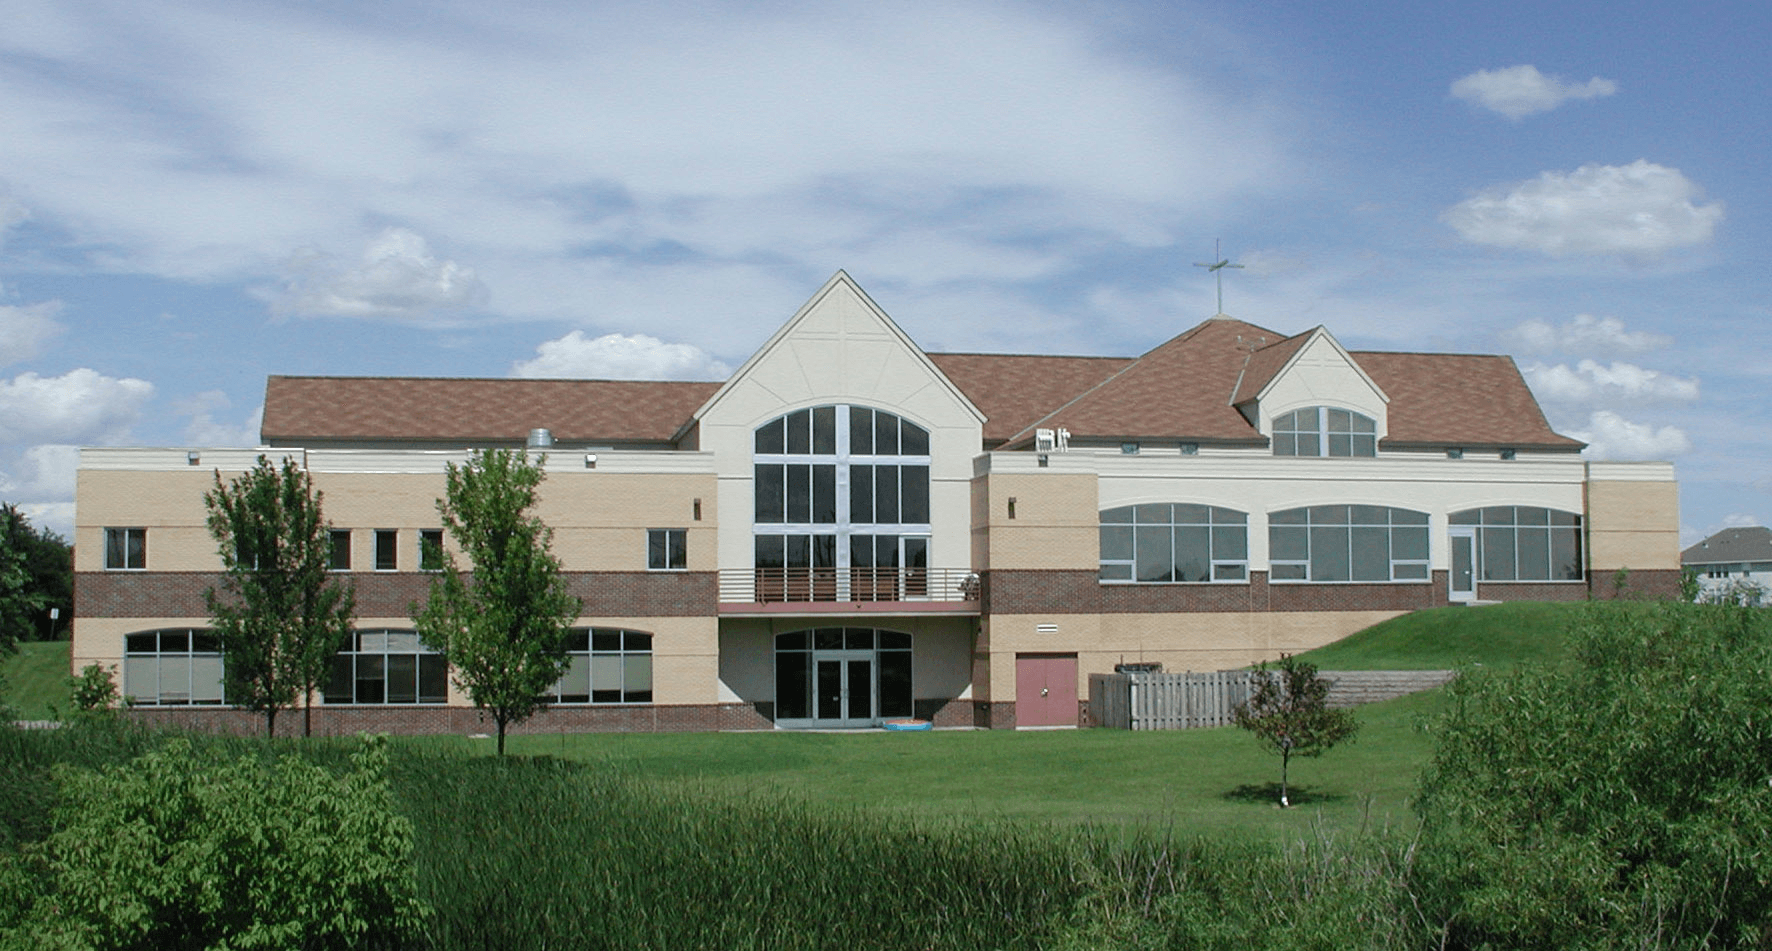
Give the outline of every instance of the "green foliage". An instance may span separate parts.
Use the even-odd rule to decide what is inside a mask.
[[[119,692],[111,671],[104,666],[94,663],[84,667],[78,676],[69,678],[66,682],[75,717],[112,716],[120,697]]]
[[[33,622],[40,612],[45,612],[50,604],[50,593],[41,586],[33,573],[31,563],[38,537],[23,514],[11,503],[0,503],[0,654],[11,654],[17,641],[33,639]]]
[[[1698,601],[1702,593],[1702,586],[1698,576],[1698,572],[1693,567],[1682,567],[1679,584],[1680,598],[1683,602],[1690,603]]]
[[[330,527],[322,515],[322,494],[313,489],[311,477],[287,457],[280,470],[261,454],[254,468],[226,484],[217,470],[214,489],[205,494],[209,531],[216,540],[225,571],[220,595],[212,589],[205,594],[224,658],[227,698],[233,705],[265,713],[267,735],[274,735],[277,713],[320,689],[332,658],[351,629],[355,591],[329,574]]]
[[[412,824],[395,814],[386,775],[388,755],[383,741],[371,741],[353,757],[353,768],[341,777],[298,757],[221,756],[178,738],[126,764],[96,771],[61,766],[55,774],[60,791],[53,834],[0,869],[0,878],[34,898],[27,912],[15,912],[6,946],[139,949],[384,947],[413,936],[426,911],[415,896],[411,866]]]
[[[18,644],[16,653],[10,657],[0,656],[0,677],[7,685],[0,689],[0,697],[13,707],[18,718],[29,720],[54,719],[59,710],[68,708],[67,673],[70,668],[70,641],[26,642]]]
[[[479,450],[462,466],[448,465],[445,497],[436,503],[445,528],[471,564],[471,575],[463,577],[453,552],[444,552],[442,573],[431,586],[428,603],[413,610],[421,640],[446,657],[458,685],[468,693],[475,706],[491,714],[497,727],[497,752],[504,753],[507,726],[524,720],[545,706],[544,693],[562,676],[567,664],[566,633],[580,610],[580,601],[568,593],[558,560],[550,553],[552,530],[528,512],[536,504],[538,487],[545,477],[540,460],[533,464],[518,450]]]
[[[1248,700],[1234,707],[1235,726],[1254,733],[1261,747],[1282,758],[1282,769],[1279,802],[1282,807],[1290,805],[1287,792],[1289,761],[1293,756],[1315,758],[1339,743],[1353,739],[1360,723],[1351,710],[1331,709],[1326,705],[1330,682],[1317,676],[1317,667],[1294,656],[1283,655],[1276,665],[1259,664],[1253,677]]]
[[[1772,931],[1772,712],[1772,634],[1765,613],[1736,605],[1594,603],[1574,633],[1576,662],[1563,668],[1465,674],[1452,687],[1450,707],[1437,725],[1438,749],[1423,778],[1418,803],[1423,830],[1417,880],[1429,911],[1452,947],[1530,948],[1701,947],[1762,946]]]

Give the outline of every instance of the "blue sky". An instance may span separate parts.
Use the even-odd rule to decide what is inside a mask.
[[[1617,3],[938,3],[141,3],[0,1],[0,497],[67,532],[78,445],[252,445],[268,373],[716,378],[740,363],[837,268],[847,269],[925,349],[1136,354],[1213,314],[1213,283],[1200,268],[1217,241],[1244,269],[1226,276],[1225,310],[1288,334],[1323,323],[1349,348],[1512,353],[1560,431],[1589,441],[1593,458],[1675,460],[1686,540],[1772,518],[1772,412],[1764,398],[1772,312],[1772,176],[1766,175],[1769,4]]]

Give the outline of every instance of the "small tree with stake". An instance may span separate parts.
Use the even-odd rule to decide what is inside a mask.
[[[208,529],[217,542],[224,569],[220,595],[212,588],[205,595],[223,657],[227,697],[233,704],[265,714],[267,735],[274,735],[276,714],[303,698],[305,734],[311,734],[311,698],[327,674],[333,656],[352,628],[355,591],[329,575],[331,545],[330,526],[322,517],[322,494],[314,489],[309,474],[287,457],[279,469],[261,454],[254,468],[225,484],[217,471],[214,489],[205,494]]]
[[[527,513],[537,500],[537,489],[544,477],[540,461],[531,464],[519,450],[478,450],[463,467],[451,463],[447,468],[446,497],[436,502],[446,530],[471,563],[471,575],[459,573],[453,553],[441,552],[442,574],[431,586],[427,605],[412,607],[422,641],[443,655],[474,705],[492,716],[497,729],[497,751],[504,754],[507,727],[524,720],[545,706],[545,692],[560,679],[569,661],[565,637],[581,605],[566,589],[557,559],[549,551],[553,532],[538,518]]]
[[[1327,708],[1328,680],[1318,677],[1316,666],[1289,655],[1282,655],[1278,664],[1259,664],[1252,679],[1249,699],[1234,708],[1235,725],[1254,733],[1262,747],[1282,758],[1280,806],[1289,806],[1287,781],[1291,757],[1316,757],[1335,745],[1352,739],[1360,724],[1351,711]]]

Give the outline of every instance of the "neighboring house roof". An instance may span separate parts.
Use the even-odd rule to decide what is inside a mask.
[[[261,437],[268,442],[326,439],[364,439],[438,442],[523,440],[532,428],[549,428],[557,440],[664,443],[721,384],[706,382],[575,380],[270,376],[267,385]]]
[[[1681,556],[1682,565],[1692,565],[1772,561],[1772,529],[1760,526],[1725,529],[1684,550]]]
[[[987,417],[983,435],[987,442],[1000,443],[1027,429],[1057,406],[1061,406],[1133,363],[1136,358],[1015,355],[963,353],[930,353],[929,358]]]
[[[1404,353],[1362,351],[1349,354],[1392,399],[1388,406],[1388,433],[1383,445],[1395,448],[1486,447],[1579,451],[1586,444],[1553,431],[1510,356]]]

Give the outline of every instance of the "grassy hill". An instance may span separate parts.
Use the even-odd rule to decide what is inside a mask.
[[[26,642],[18,644],[18,653],[10,657],[0,657],[0,676],[4,676],[5,686],[0,701],[13,708],[22,719],[33,720],[51,718],[50,705],[65,711],[70,705],[66,681],[70,675],[70,643],[66,641]]]
[[[1567,655],[1567,630],[1584,607],[1583,603],[1516,602],[1475,607],[1454,606],[1410,613],[1381,623],[1300,656],[1324,670],[1389,670],[1448,669],[1474,663],[1489,666],[1510,666],[1521,663],[1557,663]]]

